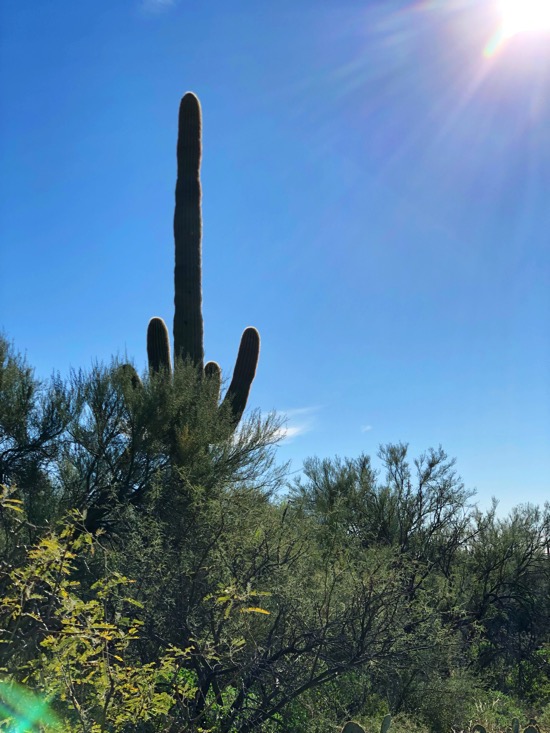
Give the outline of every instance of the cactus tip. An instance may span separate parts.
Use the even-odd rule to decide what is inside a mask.
[[[349,721],[343,726],[341,733],[365,733],[364,728],[359,724],[353,721]]]

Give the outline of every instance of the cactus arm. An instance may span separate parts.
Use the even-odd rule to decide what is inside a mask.
[[[157,373],[163,370],[170,372],[171,370],[170,347],[168,330],[164,321],[160,317],[155,317],[150,320],[147,331],[147,349],[149,368],[153,372]]]
[[[194,94],[188,92],[181,100],[179,114],[177,153],[177,178],[175,196],[174,231],[175,243],[175,271],[174,358],[191,359],[201,370],[204,358],[201,277],[201,237],[202,233],[200,168],[201,156],[201,110],[199,101]]]
[[[220,392],[221,388],[222,377],[221,370],[220,366],[214,361],[210,361],[205,365],[204,370],[204,374],[206,379],[210,380],[213,388],[213,392],[216,396],[216,400],[219,401]]]
[[[381,733],[388,733],[388,731],[391,725],[392,719],[391,715],[387,714],[384,718],[381,725]]]
[[[252,382],[255,376],[259,356],[260,344],[260,337],[258,331],[252,327],[247,327],[242,335],[239,350],[234,370],[233,377],[223,402],[222,409],[226,403],[230,403],[235,423],[238,423],[245,409]]]

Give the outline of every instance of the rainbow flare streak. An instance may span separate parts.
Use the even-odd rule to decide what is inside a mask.
[[[504,32],[504,26],[502,25],[499,29],[490,39],[486,45],[484,49],[483,54],[486,58],[492,57],[498,50],[502,45],[508,36]]]
[[[0,682],[0,722],[9,722],[8,733],[29,733],[42,729],[60,730],[60,723],[50,710],[46,702],[23,687],[12,682]]]

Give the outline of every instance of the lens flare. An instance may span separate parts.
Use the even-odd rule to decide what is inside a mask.
[[[550,31],[550,0],[501,0],[498,4],[500,16],[500,27],[485,47],[484,56],[491,57],[501,47],[506,40],[522,33],[537,33]]]
[[[59,722],[45,702],[25,688],[12,682],[0,682],[0,722],[8,722],[9,726],[6,730],[10,733],[33,733],[45,728],[52,730],[60,730]]]

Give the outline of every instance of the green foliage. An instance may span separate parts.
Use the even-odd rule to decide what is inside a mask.
[[[379,456],[386,474],[381,483],[369,457],[363,455],[356,459],[310,459],[304,463],[304,478],[297,480],[291,490],[291,495],[307,514],[314,516],[324,535],[330,537],[346,535],[365,547],[382,545],[393,548],[422,562],[438,563],[444,572],[464,540],[468,523],[467,510],[472,493],[467,491],[454,471],[454,461],[450,460],[442,449],[432,450],[415,461],[413,471],[407,459],[407,445],[382,446]]]
[[[392,733],[428,733],[429,727],[419,719],[417,714],[411,711],[411,714],[400,713],[392,717]],[[367,730],[370,729],[376,730],[378,722],[377,720],[370,725],[366,724]]]
[[[528,505],[518,507],[506,518],[497,518],[494,507],[484,515],[476,511],[472,519],[472,539],[469,544],[469,551],[455,567],[453,582],[467,613],[477,626],[477,639],[472,638],[473,644],[471,650],[476,669],[484,675],[490,687],[532,702],[549,700],[550,657],[547,652],[547,633],[550,614],[550,595],[548,591],[550,568],[548,561],[547,546],[550,527],[550,505],[542,509]]]
[[[116,363],[72,374],[69,380],[38,384],[27,366],[6,345],[0,374],[6,391],[0,397],[0,461],[5,477],[0,489],[0,652],[4,729],[23,724],[23,707],[38,711],[34,729],[53,730],[57,719],[63,731],[134,733],[322,733],[341,730],[343,720],[355,721],[368,731],[388,733],[447,733],[470,730],[477,724],[491,733],[517,733],[535,715],[542,733],[548,731],[550,620],[549,508],[519,507],[506,517],[476,510],[446,454],[439,448],[411,461],[403,444],[385,446],[380,449],[381,471],[375,471],[369,458],[308,460],[302,477],[289,488],[274,453],[281,422],[254,413],[235,430],[230,407],[218,408],[219,371],[204,379],[193,363],[177,362],[171,378],[153,369],[138,382],[135,372]]]
[[[543,707],[540,713],[537,717],[542,731],[550,731],[550,704]]]
[[[469,702],[470,704],[468,713],[470,718],[490,732],[495,731],[514,730],[515,722],[519,725],[518,716],[525,719],[525,712],[521,710],[521,706],[513,699],[494,690],[484,690],[478,687],[477,689],[473,689],[471,695]]]

